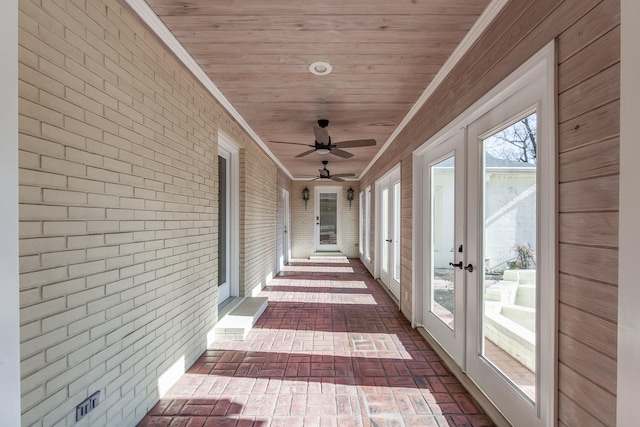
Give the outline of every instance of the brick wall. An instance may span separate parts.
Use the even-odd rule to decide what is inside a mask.
[[[241,169],[247,172],[241,176],[240,191],[241,212],[240,227],[241,232],[240,259],[240,265],[245,267],[240,271],[241,278],[240,283],[245,285],[240,288],[240,296],[251,296],[257,294],[276,273],[276,249],[277,167],[269,158],[261,154],[261,150],[257,146],[252,144],[242,151],[240,157]]]
[[[220,128],[238,144],[241,152],[241,263],[241,293],[250,292],[275,270],[275,194],[277,168],[164,47],[133,17],[114,0],[83,2],[45,2],[25,0],[19,2],[20,248],[22,423],[29,426],[70,425],[134,425],[158,399],[158,378],[177,361],[188,367],[206,347],[206,335],[217,320],[217,132]],[[74,421],[74,407],[97,389],[101,391],[101,405],[79,424]]]
[[[291,234],[292,258],[307,258],[315,252],[315,237],[314,188],[325,183],[319,184],[311,182],[294,181],[291,186]],[[360,190],[357,182],[346,182],[335,186],[342,186],[342,241],[341,252],[348,257],[353,258],[359,257],[358,242],[358,220],[359,204],[358,195]],[[347,200],[346,200],[348,187],[354,188],[354,198],[351,209]],[[310,196],[306,209],[302,196],[302,191],[306,186],[309,190]]]

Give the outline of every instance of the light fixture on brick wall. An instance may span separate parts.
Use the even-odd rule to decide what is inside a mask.
[[[305,187],[302,191],[302,199],[304,200],[305,206],[305,211],[307,207],[307,203],[309,199],[309,190],[305,185]]]
[[[353,198],[354,200],[354,191],[351,186],[350,186],[348,190],[347,191],[347,200],[349,201],[350,209],[351,209]]]

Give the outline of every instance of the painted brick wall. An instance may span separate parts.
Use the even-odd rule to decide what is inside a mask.
[[[315,252],[315,238],[314,189],[318,184],[311,182],[293,181],[291,188],[291,225],[292,231],[291,242],[292,258],[307,258]],[[346,182],[335,186],[342,186],[342,206],[342,253],[348,257],[355,258],[359,257],[358,242],[358,221],[359,203],[358,199],[359,187],[358,182]],[[302,199],[302,191],[306,186],[310,192],[310,199],[305,210],[305,205]],[[351,186],[354,191],[354,198],[351,209],[346,199],[347,190]]]
[[[207,334],[217,320],[217,132],[220,128],[238,143],[246,173],[241,167],[241,272],[250,292],[275,269],[275,209],[276,167],[163,46],[115,0],[48,2],[25,0],[19,2],[20,206],[21,375],[23,426],[65,426],[134,425],[158,399],[158,380],[172,365],[183,371],[206,348]],[[74,407],[97,389],[101,391],[101,405],[79,424],[74,421]]]
[[[240,265],[245,267],[241,270],[240,291],[241,296],[255,296],[276,273],[276,251],[277,167],[269,158],[263,155],[261,150],[256,145],[252,144],[240,152],[241,171],[246,170],[245,175],[241,174],[240,193],[241,200],[240,237]]]

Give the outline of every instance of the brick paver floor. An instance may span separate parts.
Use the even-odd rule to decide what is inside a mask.
[[[272,427],[382,426],[493,426],[477,404],[446,368],[435,353],[398,310],[397,306],[358,260],[329,260],[323,261],[294,260],[281,275],[271,281],[261,294],[269,297],[269,306],[245,341],[214,343],[160,401],[138,426],[189,427],[238,426]]]

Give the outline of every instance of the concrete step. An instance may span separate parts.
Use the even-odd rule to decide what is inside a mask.
[[[215,341],[223,341],[244,340],[249,332],[262,314],[266,310],[268,303],[268,297],[246,297],[217,323],[215,329]]]
[[[310,256],[309,255],[309,260],[346,260],[347,258],[343,253],[339,252],[317,252]]]

